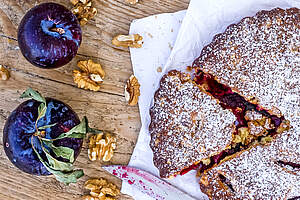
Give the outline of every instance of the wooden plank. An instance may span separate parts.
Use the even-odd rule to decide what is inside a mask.
[[[2,132],[4,124],[11,111],[23,101],[19,99],[20,94],[29,86],[38,90],[46,96],[56,98],[70,105],[80,117],[87,116],[92,126],[115,133],[117,137],[117,148],[113,159],[108,163],[98,161],[94,162],[89,161],[87,155],[87,143],[85,142],[80,155],[75,163],[76,167],[83,168],[86,175],[78,183],[67,186],[57,182],[53,177],[41,177],[25,174],[12,165],[7,158],[3,149],[2,134],[0,134],[0,199],[52,199],[79,199],[86,192],[83,188],[83,183],[91,177],[95,178],[104,177],[121,187],[121,181],[101,170],[101,165],[105,164],[127,164],[134,148],[140,127],[138,107],[130,107],[126,105],[123,92],[125,82],[132,72],[129,50],[125,48],[116,48],[111,45],[111,38],[118,33],[127,34],[132,20],[159,13],[179,11],[188,7],[188,0],[142,0],[136,5],[128,5],[122,0],[98,0],[93,2],[99,13],[90,23],[83,28],[83,42],[75,59],[69,64],[61,68],[53,70],[44,70],[34,67],[25,60],[19,50],[17,40],[17,27],[24,14],[32,7],[37,4],[51,1],[39,0],[0,0],[0,63],[9,67],[12,76],[9,81],[0,82],[0,132]],[[107,75],[100,92],[85,91],[77,88],[72,79],[72,72],[76,67],[77,60],[91,59],[102,64]],[[68,0],[55,0],[67,7],[72,8]],[[119,199],[131,199],[125,195],[121,195]]]
[[[72,71],[76,66],[77,61],[90,58],[102,64],[107,75],[101,91],[123,95],[123,84],[132,72],[129,51],[127,48],[117,48],[111,45],[111,41],[112,37],[118,34],[127,34],[130,23],[133,19],[140,18],[150,15],[165,12],[171,12],[186,8],[188,2],[174,1],[143,1],[135,6],[129,6],[122,0],[116,1],[112,0],[108,1],[95,1],[94,4],[99,13],[89,24],[83,27],[83,40],[79,51],[79,55],[69,64],[61,68],[52,71],[50,74],[48,70],[39,69],[33,66],[26,61],[21,54],[18,48],[17,41],[10,39],[11,38],[17,39],[17,27],[26,11],[34,5],[45,1],[19,1],[14,0],[12,1],[3,1],[0,5],[0,24],[2,35],[9,37],[0,44],[0,48],[10,50],[0,52],[0,59],[3,60],[3,64],[10,66],[17,69],[21,69],[26,72],[35,74],[51,80],[59,80],[60,82],[74,85],[72,78]],[[56,1],[70,8],[72,6],[65,0]]]
[[[24,76],[23,72],[13,71],[11,79],[4,84],[0,84],[1,97],[0,98],[0,130],[2,133],[4,124],[10,112],[17,107],[22,100],[19,99],[20,94],[29,86],[40,91],[47,96],[59,99],[71,106],[80,117],[85,115],[88,116],[91,126],[95,127],[115,133],[117,136],[118,145],[114,156],[110,162],[104,164],[124,164],[128,163],[132,151],[137,137],[138,129],[140,127],[139,116],[137,107],[128,107],[124,101],[122,96],[113,95],[102,93],[95,93],[88,91],[76,89],[76,87],[28,75]],[[91,177],[102,177],[104,173],[100,168],[103,163],[99,162],[92,162],[88,160],[87,153],[87,142],[85,142],[79,158],[76,162],[76,166],[84,169],[87,176],[82,179],[78,184],[71,184],[71,186],[65,186],[59,183],[59,187],[63,189],[62,195],[57,195],[61,190],[55,190],[57,183],[52,177],[48,179],[44,177],[31,176],[23,173],[14,167],[12,165],[6,157],[3,150],[2,135],[1,133],[0,144],[1,148],[0,163],[0,193],[7,195],[6,191],[11,191],[10,196],[17,199],[21,198],[24,193],[28,195],[34,194],[37,199],[40,199],[40,196],[49,193],[42,188],[48,183],[47,190],[54,190],[57,199],[61,198],[65,199],[72,198],[74,194],[81,195],[83,181]],[[12,190],[9,181],[13,186],[22,180],[22,187],[16,190]],[[38,195],[28,192],[31,190],[38,191]],[[73,191],[70,193],[64,193],[69,191]],[[37,187],[33,187],[36,183]]]

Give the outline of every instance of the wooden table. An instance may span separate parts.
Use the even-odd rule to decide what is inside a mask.
[[[187,8],[189,0],[141,0],[138,4],[133,6],[126,4],[124,0],[94,0],[94,5],[98,11],[97,16],[83,28],[83,40],[78,54],[71,63],[61,68],[53,70],[43,70],[33,66],[25,60],[18,47],[17,36],[17,27],[24,14],[35,5],[48,1],[40,0],[0,0],[0,64],[7,65],[11,73],[11,78],[7,81],[0,81],[0,132],[2,133],[4,124],[10,113],[14,109],[23,101],[19,99],[20,94],[28,87],[36,89],[46,96],[56,98],[68,104],[77,112],[80,117],[87,115],[92,126],[113,132],[117,135],[117,148],[111,162],[104,164],[127,164],[134,148],[140,127],[139,111],[137,106],[131,107],[126,105],[123,92],[125,82],[132,73],[129,50],[112,46],[111,41],[112,37],[118,34],[128,34],[129,27],[132,20],[160,13],[178,11]],[[6,156],[3,148],[2,135],[0,134],[0,200],[15,199],[45,200],[50,199],[78,199],[87,192],[83,188],[84,181],[90,178],[105,178],[121,187],[121,181],[105,172],[101,168],[102,162],[98,161],[90,162],[87,155],[87,145],[86,140],[79,157],[75,163],[77,167],[84,169],[85,175],[78,183],[67,186],[58,182],[52,177],[43,177],[33,176],[22,172],[12,165]],[[77,60],[91,59],[102,64],[107,74],[101,92],[94,92],[78,89],[72,80],[72,70],[76,68]],[[71,5],[68,0],[51,0],[66,6],[71,9]],[[125,195],[121,195],[119,199],[131,199]]]

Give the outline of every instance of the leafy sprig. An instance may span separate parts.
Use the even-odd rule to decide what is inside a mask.
[[[46,100],[40,93],[36,91],[31,88],[29,88],[19,97],[22,98],[28,98],[36,100],[36,101],[44,103],[45,106],[46,104]]]
[[[85,138],[88,132],[95,133],[102,133],[102,131],[95,129],[90,128],[88,125],[88,121],[86,117],[82,119],[81,123],[74,127],[66,133],[63,133],[56,138],[50,139],[43,137],[43,133],[45,129],[50,128],[56,125],[56,123],[39,127],[37,127],[38,121],[46,115],[47,110],[47,106],[46,99],[38,92],[30,88],[28,88],[21,96],[21,98],[30,98],[40,102],[38,109],[38,116],[35,124],[36,132],[31,138],[31,142],[32,148],[40,161],[44,165],[47,170],[55,176],[57,180],[66,184],[72,183],[76,183],[78,179],[84,175],[83,170],[74,170],[73,164],[74,160],[74,150],[68,147],[58,146],[60,147],[54,145],[53,142],[64,138]],[[33,137],[37,137],[41,146],[43,152],[46,156],[47,160],[44,160],[36,149],[33,142]],[[60,161],[58,160],[50,154],[51,150],[56,156],[69,160],[66,162]]]
[[[66,159],[70,161],[70,163],[73,163],[74,161],[74,150],[70,148],[61,146],[58,147],[54,145],[52,141],[42,141],[40,142],[46,145],[51,149],[52,149],[52,150],[57,157],[61,157]],[[41,138],[40,138],[41,140],[43,139]]]
[[[31,140],[32,148],[36,154],[40,161],[45,167],[48,171],[54,175],[57,180],[66,184],[72,183],[76,183],[78,179],[84,175],[83,170],[72,170],[68,171],[56,170],[51,167],[41,156],[36,149],[33,144],[33,137],[35,136],[32,136]]]

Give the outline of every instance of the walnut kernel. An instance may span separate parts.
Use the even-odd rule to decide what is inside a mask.
[[[0,65],[0,80],[1,80],[5,81],[9,79],[10,75],[9,71],[2,65]]]
[[[71,4],[75,5],[80,2],[78,1],[80,0],[70,0]]]
[[[79,21],[81,26],[85,25],[90,20],[97,14],[97,9],[93,7],[92,6],[92,2],[89,0],[70,0],[70,1],[74,6],[71,10],[74,15],[78,18],[78,22]]]
[[[136,77],[132,75],[127,82],[127,84],[125,86],[125,98],[129,105],[133,106],[137,104],[138,103],[138,99],[140,95],[140,85]]]
[[[238,133],[239,134],[235,135],[234,136],[233,142],[235,143],[239,143],[246,144],[246,146],[249,142],[249,139],[251,142],[252,136],[251,137],[250,132],[249,128],[243,127],[242,127],[238,129]]]
[[[130,35],[118,35],[113,38],[112,43],[114,45],[118,47],[128,47],[137,48],[141,48],[143,43],[143,37],[138,34],[134,34]]]
[[[260,142],[263,146],[264,145],[271,142],[273,139],[271,136],[265,136],[267,137],[263,137]]]
[[[205,185],[206,186],[210,185],[209,184],[208,178],[207,174],[203,174],[205,175],[202,175],[200,180],[201,184]]]
[[[83,200],[115,200],[114,196],[115,197],[118,196],[120,194],[120,190],[117,187],[117,186],[111,183],[108,183],[107,180],[106,180],[102,178],[98,179],[91,179],[85,182],[84,188],[90,190],[90,194],[88,195],[83,196]]]
[[[94,91],[99,91],[100,89],[100,84],[102,83],[105,76],[105,73],[100,64],[95,63],[91,60],[87,60],[89,61],[79,61],[77,65],[83,71],[75,70],[73,72],[74,81],[78,86],[80,88],[88,89]]]
[[[134,4],[138,3],[138,0],[125,0],[125,2],[133,5]]]
[[[116,139],[112,134],[108,133],[103,133],[105,134],[96,134],[91,136],[89,140],[89,144],[88,155],[90,160],[93,161],[97,160],[102,160],[106,162],[110,160],[112,158],[114,151],[116,148]]]
[[[267,131],[267,129],[263,126],[257,123],[259,122],[256,121],[251,121],[247,123],[250,131],[250,134],[257,137],[257,136],[261,136],[266,135]]]
[[[277,133],[281,134],[282,133],[285,131],[289,130],[291,128],[290,121],[288,120],[284,120],[280,125],[278,129],[277,128]]]
[[[208,165],[212,162],[211,161],[210,158],[206,158],[208,159],[203,159],[202,162],[203,164]]]

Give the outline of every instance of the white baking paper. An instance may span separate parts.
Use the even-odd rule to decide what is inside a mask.
[[[175,45],[168,60],[164,71],[168,71],[171,69],[183,69],[187,66],[192,64],[195,59],[199,56],[203,47],[211,42],[214,35],[221,33],[231,24],[239,22],[242,18],[255,15],[259,10],[270,10],[277,7],[283,8],[300,7],[300,0],[191,0],[187,12],[175,43]]]
[[[137,143],[130,161],[129,166],[135,167],[149,172],[159,177],[158,169],[153,165],[153,155],[149,145],[150,139],[148,128],[150,121],[149,110],[152,104],[153,96],[158,87],[161,76],[169,70],[174,69],[185,70],[186,66],[191,65],[195,58],[199,56],[202,48],[210,42],[215,34],[223,32],[228,25],[239,22],[243,17],[252,16],[257,12],[264,9],[268,10],[277,7],[285,8],[290,7],[300,7],[300,0],[191,0],[188,10],[175,13],[170,13],[157,15],[133,21],[130,28],[130,34],[139,33],[144,37],[144,44],[142,49],[130,49],[134,74],[138,79],[141,85],[141,95],[139,99],[139,106],[142,125],[139,135]],[[171,180],[166,180],[178,188],[196,198],[201,199],[203,195],[200,190],[195,175],[195,171],[192,171],[183,176],[178,176]],[[132,191],[132,188],[123,183],[121,192],[132,195],[134,199],[141,200],[153,199],[137,190]],[[162,67],[162,72],[158,72],[158,67]]]

